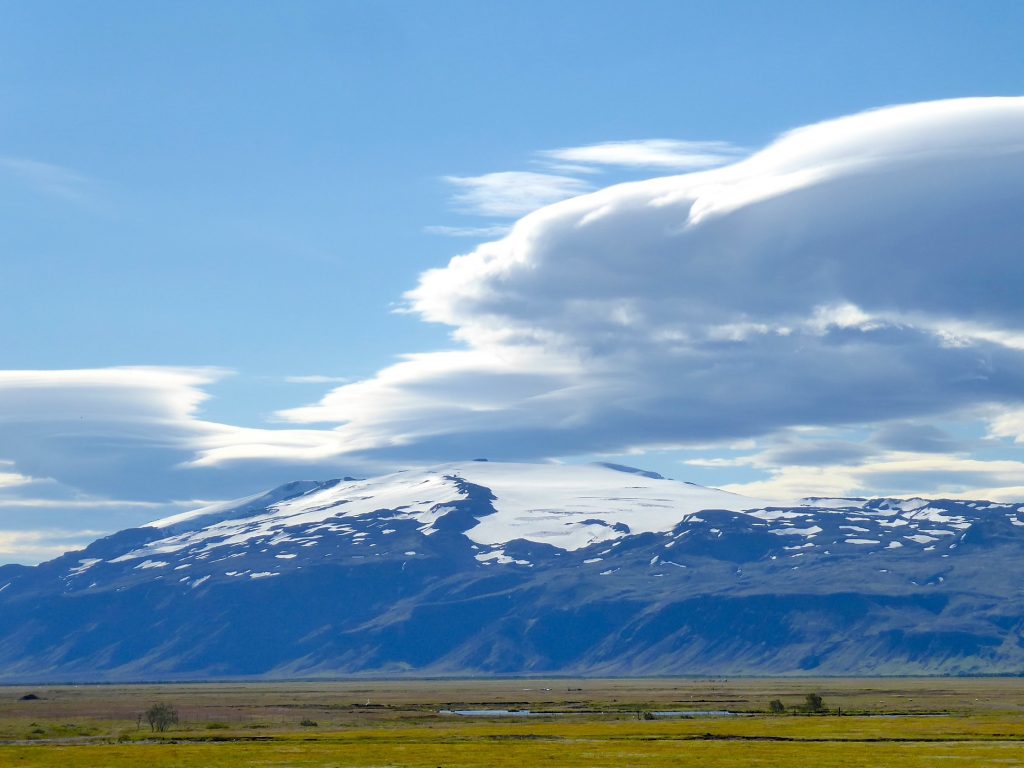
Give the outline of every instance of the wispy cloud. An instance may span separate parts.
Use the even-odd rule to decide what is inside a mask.
[[[292,384],[320,384],[343,383],[350,381],[348,377],[321,375],[300,375],[296,376],[289,376],[285,377],[285,382]]]
[[[718,166],[735,161],[745,151],[727,142],[715,141],[698,142],[667,139],[648,139],[644,140],[616,141],[542,151],[537,154],[546,162],[571,163],[584,171],[589,165],[682,170],[694,170]],[[558,165],[563,168],[572,166]]]
[[[456,226],[432,225],[424,228],[425,233],[453,237],[480,238],[501,237],[509,233],[511,226],[507,225],[472,226]]]
[[[7,460],[0,460],[0,491],[11,488],[19,487],[40,482],[39,478],[34,478],[20,473],[16,471],[14,462]]]
[[[764,471],[767,476],[763,479],[742,483],[724,484],[723,489],[756,497],[794,500],[811,493],[821,496],[894,496],[925,495],[949,498],[982,499],[997,501],[1024,501],[1024,486],[1020,483],[1024,472],[1024,462],[1007,459],[980,459],[957,455],[888,451],[870,455],[857,461],[836,461],[813,464],[801,463],[781,465],[764,456],[749,457],[749,465]]]
[[[546,172],[524,171],[502,171],[473,176],[448,176],[443,179],[455,189],[451,199],[458,212],[470,215],[509,218],[519,217],[537,209],[594,190],[592,176],[609,168],[638,170],[679,171],[711,168],[737,160],[745,151],[721,140],[698,142],[667,139],[648,139],[608,142],[535,152],[533,162],[543,167]],[[488,225],[431,225],[423,230],[429,234],[482,239],[502,237],[511,230],[507,225],[492,224]]]
[[[168,506],[201,506],[204,502],[163,502],[99,499],[10,497],[12,498],[0,498],[0,508],[33,509],[78,510],[137,509],[162,509]]]
[[[244,427],[201,418],[200,408],[211,396],[208,389],[230,373],[216,368],[122,367],[101,369],[0,371],[0,456],[8,463],[0,466],[10,485],[24,485],[22,478],[47,477],[68,491],[63,498],[84,500],[91,507],[96,499],[114,498],[161,502],[184,497],[231,496],[253,484],[294,479],[282,463],[276,475],[256,466],[262,461],[302,461],[311,463],[343,453],[340,437],[334,430]],[[188,472],[186,468],[248,460],[248,468],[227,474]],[[17,493],[8,488],[5,497],[57,498],[59,494]]]
[[[589,183],[569,176],[520,171],[506,171],[474,176],[448,176],[444,179],[457,190],[453,196],[453,202],[461,212],[479,215],[501,217],[517,217],[547,205],[590,191],[592,187]]]
[[[57,557],[69,551],[81,548],[108,531],[99,530],[65,530],[49,529],[27,530],[0,530],[0,562],[39,562]]]
[[[5,156],[0,156],[0,172],[12,176],[41,193],[76,203],[87,201],[91,196],[93,183],[84,176],[66,167],[33,159]]]

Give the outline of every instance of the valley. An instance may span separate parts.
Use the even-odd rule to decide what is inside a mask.
[[[0,765],[93,768],[100,766],[246,766],[476,768],[487,766],[713,766],[723,768],[765,765],[876,766],[931,766],[940,761],[973,766],[1024,765],[1024,686],[1015,678],[791,679],[549,679],[437,680],[99,686],[0,687]],[[155,701],[173,705],[181,719],[164,733],[154,733],[136,717]],[[560,714],[533,718],[497,717],[468,718],[442,714],[443,709],[508,708]],[[638,720],[638,713],[655,710],[726,710],[743,716]],[[822,695],[825,711],[811,715],[797,709],[810,691]],[[786,714],[767,715],[768,701],[777,698],[786,704]]]

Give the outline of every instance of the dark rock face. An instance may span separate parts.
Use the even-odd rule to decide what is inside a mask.
[[[943,501],[831,500],[827,506],[765,507],[747,511],[704,510],[665,530],[636,532],[636,525],[608,517],[580,519],[602,539],[573,550],[556,546],[535,536],[486,545],[474,540],[474,527],[491,515],[502,515],[502,495],[463,476],[449,476],[454,497],[429,505],[418,519],[399,507],[349,514],[352,501],[346,498],[314,515],[275,518],[276,503],[308,498],[312,510],[321,491],[339,492],[336,483],[300,483],[197,522],[124,531],[38,567],[0,567],[0,681],[107,681],[389,675],[563,674],[567,675],[846,674],[995,674],[1024,673],[1024,517],[1014,505]],[[638,476],[622,472],[625,487]],[[551,525],[564,525],[556,509]]]

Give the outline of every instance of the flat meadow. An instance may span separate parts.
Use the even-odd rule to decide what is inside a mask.
[[[698,766],[716,768],[760,766],[1024,766],[1024,680],[1012,678],[785,679],[439,680],[0,687],[0,766],[29,766],[185,768],[242,766],[471,768],[549,766]],[[150,706],[168,703],[178,714],[178,723],[159,733],[151,730],[143,714]],[[444,710],[526,710],[532,716],[460,716]],[[812,714],[801,710],[808,692],[822,696],[824,711]],[[786,707],[782,714],[768,714],[773,698]],[[666,712],[696,712],[692,717],[662,716]],[[702,714],[711,712],[737,713],[729,716]]]

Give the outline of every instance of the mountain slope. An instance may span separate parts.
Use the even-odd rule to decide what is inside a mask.
[[[38,567],[0,567],[0,680],[130,680],[404,674],[908,674],[1016,673],[1024,670],[1024,506],[978,502],[876,499],[811,499],[783,507],[614,465],[525,465],[466,462],[365,480],[292,483],[265,494],[176,516],[117,534]]]

